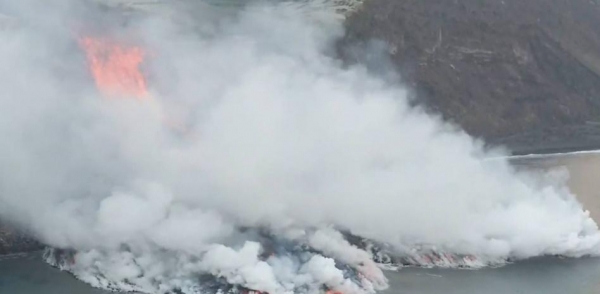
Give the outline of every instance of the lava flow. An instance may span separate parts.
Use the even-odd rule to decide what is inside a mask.
[[[129,96],[139,98],[143,98],[147,96],[148,92],[145,78],[140,69],[140,65],[144,62],[144,51],[138,47],[130,47],[115,43],[106,39],[89,37],[83,37],[78,42],[85,52],[89,66],[97,87],[103,93],[110,96]]]

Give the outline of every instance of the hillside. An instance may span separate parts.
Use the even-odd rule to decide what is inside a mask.
[[[38,250],[42,249],[42,245],[35,241],[31,239],[26,235],[11,228],[5,225],[0,222],[0,255],[10,254]]]
[[[515,153],[546,152],[600,147],[600,30],[600,0],[511,0],[495,1],[473,0],[371,0],[366,2],[362,10],[350,17],[347,23],[348,32],[342,47],[380,39],[389,44],[389,53],[395,67],[401,72],[404,83],[415,92],[416,101],[461,126],[472,135],[484,138],[493,144],[507,144]],[[345,54],[347,59],[352,59],[351,54]]]

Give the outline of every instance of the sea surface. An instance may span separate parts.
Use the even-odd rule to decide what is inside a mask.
[[[457,270],[404,268],[399,271],[386,273],[390,283],[390,288],[380,293],[387,294],[413,293],[418,294],[541,294],[585,294],[600,293],[600,259],[595,258],[575,259],[542,258],[517,263],[499,268],[491,268],[480,270]],[[107,294],[111,292],[95,289],[67,274],[49,266],[43,262],[39,253],[35,253],[0,259],[0,294]]]
[[[600,258],[565,259],[555,258],[538,258],[501,267],[478,270],[460,270],[405,268],[395,272],[386,272],[391,287],[381,294],[388,294],[412,293],[419,294],[590,294],[600,293]],[[68,274],[53,268],[43,262],[40,253],[25,254],[0,257],[0,294],[100,294],[108,292],[92,288]],[[546,169],[565,166],[570,172],[571,177],[569,181],[570,187],[596,220],[600,220],[600,154],[599,152],[546,156],[535,156],[513,158],[513,163],[521,168]]]

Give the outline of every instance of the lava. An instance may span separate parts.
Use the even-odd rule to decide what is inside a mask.
[[[139,47],[122,45],[107,39],[90,37],[84,37],[79,39],[79,43],[85,52],[91,73],[99,90],[106,95],[113,96],[128,96],[138,98],[145,98],[148,94],[147,85],[146,80],[140,69],[140,65],[143,63],[145,55],[144,50]]]

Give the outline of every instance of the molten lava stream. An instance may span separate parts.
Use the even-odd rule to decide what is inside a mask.
[[[145,62],[145,53],[142,48],[135,46],[128,46],[114,42],[107,38],[84,37],[79,39],[79,43],[81,47],[85,52],[91,73],[97,87],[100,92],[108,97],[129,97],[146,100],[152,98],[148,92],[146,79],[139,67]],[[183,121],[176,117],[166,116],[162,118],[164,124],[170,129],[178,133],[183,134],[187,133],[188,129]],[[152,100],[157,105],[158,101]]]
[[[85,52],[90,69],[98,90],[107,95],[112,96],[129,96],[141,99],[148,96],[147,84],[145,78],[140,69],[140,65],[143,63],[145,55],[143,50],[138,47],[129,47],[118,44],[102,38],[84,37],[79,39],[79,43]]]

